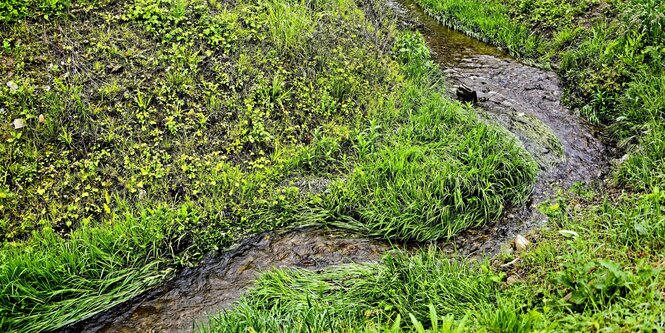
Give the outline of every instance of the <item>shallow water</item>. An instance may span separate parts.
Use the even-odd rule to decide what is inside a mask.
[[[463,233],[452,242],[445,242],[440,246],[468,256],[495,254],[501,246],[514,237],[542,223],[544,218],[534,207],[535,203],[551,198],[557,188],[566,188],[578,181],[589,183],[601,178],[606,171],[608,150],[593,134],[594,130],[560,104],[561,92],[559,79],[555,73],[533,68],[515,61],[499,50],[440,25],[410,1],[387,2],[394,9],[403,24],[414,27],[423,33],[436,61],[446,73],[451,93],[461,83],[478,92],[479,108],[488,121],[496,122],[514,134],[542,167],[531,200],[524,207],[511,208],[502,220]],[[222,255],[212,256],[195,269],[187,269],[165,285],[91,319],[67,328],[63,332],[191,332],[192,324],[227,307],[245,291],[259,273],[274,267],[300,267],[318,270],[331,265],[352,262],[375,262],[390,246],[379,241],[355,238],[347,234],[311,229],[304,229],[281,233],[269,232],[247,239],[236,248]]]
[[[63,330],[67,332],[182,332],[191,331],[193,323],[198,320],[204,320],[208,315],[215,314],[232,303],[245,291],[260,272],[276,267],[298,267],[317,270],[332,265],[355,262],[370,262],[377,261],[383,252],[389,249],[388,244],[374,240],[356,238],[347,234],[330,231],[310,229],[301,229],[284,233],[268,232],[246,240],[235,249],[220,256],[213,256],[203,262],[199,268],[185,270],[164,286],[103,314]]]
[[[611,153],[598,137],[599,133],[589,126],[580,118],[561,104],[562,91],[559,78],[556,73],[539,69],[520,63],[498,49],[443,26],[410,0],[388,0],[388,4],[395,10],[402,24],[421,31],[431,49],[433,58],[445,72],[451,96],[461,83],[477,92],[479,101],[477,107],[485,117],[505,128],[516,136],[539,164],[541,170],[531,198],[524,206],[510,209],[503,219],[479,228],[464,232],[451,243],[445,243],[443,247],[453,249],[467,256],[484,255],[496,253],[500,246],[516,236],[544,223],[545,217],[537,211],[537,204],[553,197],[559,188],[568,188],[576,182],[591,184],[602,179],[608,171],[608,160]]]

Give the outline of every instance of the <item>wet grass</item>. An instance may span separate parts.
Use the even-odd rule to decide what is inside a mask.
[[[200,332],[265,332],[278,331],[293,332],[316,331],[385,332],[448,332],[455,329],[459,332],[610,331],[657,331],[665,324],[662,271],[664,238],[663,207],[665,196],[659,191],[646,195],[624,195],[612,201],[595,201],[595,197],[605,195],[582,187],[542,207],[550,219],[549,227],[529,236],[536,244],[525,251],[515,252],[507,249],[492,262],[469,262],[462,259],[453,259],[435,249],[420,250],[414,255],[397,252],[388,255],[378,264],[341,266],[318,273],[295,269],[276,270],[262,275],[251,290],[231,309],[212,318],[210,324],[200,328]],[[440,321],[449,323],[450,329],[440,327]]]
[[[432,63],[421,35],[397,31],[387,9],[378,2],[331,1],[327,2],[251,1],[232,3],[196,0],[137,0],[133,1],[65,2],[47,15],[38,1],[25,3],[28,9],[10,13],[2,6],[0,76],[7,78],[0,89],[0,241],[0,330],[33,332],[55,329],[98,313],[163,281],[174,268],[193,264],[209,251],[224,249],[246,236],[280,227],[332,225],[388,239],[427,240],[450,238],[463,229],[485,223],[525,200],[535,179],[536,165],[514,137],[480,120],[473,110],[444,98],[440,72]],[[325,189],[311,194],[296,186],[300,179],[327,179]]]
[[[665,24],[665,8],[660,0],[589,1],[566,1],[562,2],[518,0],[505,2],[489,0],[465,1],[419,0],[427,12],[447,25],[506,49],[512,54],[545,66],[554,66],[561,76],[566,92],[566,102],[592,123],[606,128],[611,141],[629,154],[614,176],[618,184],[640,191],[650,191],[654,186],[662,185],[662,166],[665,159],[659,138],[665,136],[661,125],[663,118],[663,49],[665,42],[662,31]]]
[[[542,48],[541,41],[538,35],[532,34],[526,26],[512,20],[508,8],[500,2],[477,0],[467,1],[445,0],[422,0],[417,1],[425,10],[429,14],[448,27],[462,31],[475,38],[498,46],[514,56],[519,57],[533,57],[538,55]]]

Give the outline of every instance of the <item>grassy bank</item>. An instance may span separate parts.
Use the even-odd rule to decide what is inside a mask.
[[[403,332],[570,332],[593,331],[650,332],[659,331],[665,324],[665,307],[663,269],[665,234],[663,218],[665,198],[663,192],[655,191],[646,195],[624,195],[611,201],[597,198],[607,194],[581,188],[544,206],[550,220],[549,227],[529,237],[536,242],[535,246],[523,252],[505,252],[492,262],[468,262],[431,249],[410,256],[399,252],[387,255],[380,264],[342,266],[320,273],[298,270],[278,270],[266,273],[257,281],[256,286],[229,311],[212,318],[210,324],[201,328],[200,332],[268,332],[277,331],[300,332]]]
[[[561,76],[566,92],[565,101],[591,122],[605,128],[611,140],[628,153],[624,162],[617,170],[615,177],[618,184],[639,191],[645,191],[662,184],[665,155],[662,140],[665,135],[662,124],[664,115],[664,62],[665,38],[662,31],[665,24],[665,4],[658,0],[584,1],[565,1],[559,4],[548,1],[517,0],[505,2],[489,0],[458,1],[454,0],[417,0],[425,10],[444,24],[501,47],[518,57],[555,68]]]
[[[479,120],[473,110],[443,98],[441,76],[418,34],[398,32],[382,3],[369,1],[247,1],[224,3],[210,0],[48,1],[6,2],[0,5],[0,77],[6,78],[0,91],[0,331],[48,331],[102,311],[166,279],[174,268],[196,262],[204,253],[226,247],[251,234],[280,227],[317,224],[345,228],[388,239],[427,240],[452,237],[461,230],[499,216],[508,206],[519,205],[529,195],[537,166],[513,137]]]
[[[604,127],[609,135],[627,154],[614,169],[614,182],[609,188],[593,189],[578,185],[541,207],[549,219],[548,225],[529,236],[535,244],[523,251],[506,250],[490,263],[470,263],[432,250],[422,251],[414,256],[398,253],[387,255],[381,264],[338,267],[319,274],[297,270],[279,270],[264,274],[253,289],[232,309],[213,318],[210,324],[201,328],[202,332],[282,331],[425,332],[537,332],[563,331],[658,332],[665,326],[665,305],[663,276],[665,196],[662,191],[663,139],[662,30],[665,7],[658,1],[568,1],[560,2],[519,0],[504,2],[488,0],[419,0],[420,4],[443,23],[504,48],[514,55],[544,65],[553,65],[561,75],[567,91],[566,101],[591,121]]]

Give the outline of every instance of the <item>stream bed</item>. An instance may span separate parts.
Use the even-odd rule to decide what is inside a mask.
[[[388,1],[402,24],[423,32],[433,56],[444,72],[452,95],[457,87],[463,85],[476,92],[481,116],[488,121],[497,123],[515,135],[535,158],[541,169],[532,197],[524,206],[510,209],[501,220],[464,232],[452,241],[439,244],[442,248],[467,256],[490,255],[517,235],[542,224],[545,220],[534,205],[552,197],[558,188],[566,188],[577,182],[591,183],[602,178],[607,171],[609,151],[595,135],[594,130],[561,104],[562,92],[557,74],[525,65],[511,58],[499,50],[443,26],[426,14],[415,4],[406,0]],[[190,332],[194,324],[228,307],[248,288],[259,273],[274,267],[297,267],[319,270],[331,265],[354,262],[375,262],[391,247],[382,241],[358,238],[344,233],[308,228],[284,232],[267,232],[248,239],[226,253],[209,257],[196,268],[184,270],[168,283],[90,319],[67,327],[61,332]]]
[[[420,31],[425,38],[434,60],[443,69],[451,97],[455,97],[457,87],[464,85],[477,93],[478,102],[476,106],[482,117],[503,127],[517,137],[538,163],[540,170],[533,192],[528,202],[521,207],[513,207],[499,220],[478,228],[469,229],[441,246],[466,256],[491,255],[498,252],[501,246],[515,237],[545,223],[545,217],[536,209],[539,203],[554,197],[559,189],[566,189],[575,183],[592,184],[603,179],[609,170],[609,157],[613,154],[599,138],[600,132],[590,126],[580,117],[561,104],[563,92],[559,78],[556,73],[525,65],[498,49],[442,25],[411,0],[388,0],[388,4],[395,12],[404,27]]]

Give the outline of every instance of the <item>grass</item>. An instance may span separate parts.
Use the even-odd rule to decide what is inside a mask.
[[[407,34],[403,41],[395,46],[395,50],[414,48],[410,53],[420,55],[421,59],[408,59],[410,65],[407,69],[410,78],[405,82],[403,95],[397,96],[400,107],[408,112],[390,121],[384,128],[398,128],[393,134],[386,135],[366,155],[360,150],[359,161],[343,185],[334,189],[326,205],[344,222],[334,221],[334,226],[348,228],[366,234],[389,239],[424,241],[451,238],[461,231],[499,217],[507,206],[515,206],[524,202],[530,193],[537,169],[533,160],[512,137],[492,126],[481,122],[475,112],[447,99],[439,81],[440,74],[429,62],[429,54],[422,44],[412,40],[420,36]]]
[[[25,10],[2,12],[0,76],[7,78],[0,89],[0,231],[1,331],[50,331],[91,316],[164,281],[173,269],[196,263],[207,252],[224,249],[247,236],[271,229],[307,225],[332,225],[383,238],[420,241],[449,238],[465,228],[480,225],[525,200],[535,179],[536,165],[513,136],[480,120],[473,110],[445,99],[440,72],[431,62],[421,35],[400,31],[380,2],[327,1],[323,2],[273,1],[134,0],[68,2],[48,13],[38,10],[43,2],[25,2]],[[331,185],[313,194],[296,184],[306,179],[322,179]],[[19,129],[12,125],[17,118],[25,125]]]
[[[404,318],[409,318],[409,312],[419,321],[429,317],[428,302],[434,302],[436,308],[449,308],[453,314],[461,314],[481,303],[486,302],[495,284],[489,279],[476,279],[476,271],[463,264],[440,257],[433,250],[414,256],[398,253],[386,257],[382,264],[340,266],[320,274],[305,270],[276,270],[263,274],[254,287],[233,310],[213,319],[207,332],[241,332],[253,329],[259,332],[278,331],[318,331],[322,332],[343,331],[365,325],[380,325],[385,320],[399,314]]]
[[[514,56],[523,57],[533,57],[538,55],[542,48],[539,36],[531,33],[527,27],[512,20],[506,6],[499,2],[476,0],[469,1],[443,0],[422,0],[417,2],[424,8],[427,13],[449,27],[462,31],[477,39],[499,46]]]
[[[30,332],[54,330],[104,310],[166,280],[174,269],[195,263],[205,252],[224,248],[251,234],[280,227],[327,225],[354,230],[369,236],[410,241],[447,240],[463,230],[489,221],[528,198],[538,167],[515,138],[481,120],[472,109],[446,99],[439,69],[433,64],[420,34],[399,31],[380,1],[285,1],[267,0],[223,2],[213,0],[53,1],[7,1],[0,5],[0,77],[5,77],[0,96],[0,330]],[[663,5],[656,0],[588,1],[492,1],[420,0],[420,4],[442,22],[497,45],[522,58],[556,65],[567,90],[567,101],[592,121],[602,125],[629,154],[615,171],[615,182],[637,192],[577,187],[542,207],[550,222],[547,228],[528,236],[536,244],[522,253],[507,250],[491,262],[469,262],[432,249],[388,254],[380,264],[336,266],[320,273],[301,270],[276,270],[265,273],[235,307],[214,317],[203,332],[249,331],[478,332],[584,331],[658,331],[665,325],[662,274],[664,237],[662,177],[662,21]],[[296,185],[303,179],[325,179],[329,186],[314,193]]]
[[[19,330],[29,332],[54,330],[136,296],[148,288],[163,282],[172,271],[169,265],[177,250],[178,236],[176,227],[194,218],[184,205],[179,211],[171,211],[167,209],[147,210],[139,217],[128,215],[120,217],[103,227],[83,227],[75,231],[65,240],[49,228],[35,234],[25,243],[5,243],[0,253],[0,295],[0,326],[6,331]]]
[[[450,332],[578,332],[582,331],[659,332],[665,324],[663,289],[664,236],[663,147],[662,59],[664,7],[660,1],[643,0],[562,2],[519,0],[504,2],[492,1],[419,0],[419,4],[443,23],[504,48],[514,55],[545,65],[551,64],[560,72],[567,92],[567,101],[592,122],[602,126],[627,154],[614,169],[614,184],[597,190],[578,184],[540,207],[550,221],[547,226],[527,236],[536,244],[521,252],[507,248],[489,264],[454,259],[434,249],[420,250],[413,255],[399,252],[387,255],[380,264],[336,267],[320,273],[285,269],[264,273],[253,289],[231,309],[216,316],[200,332],[337,331],[362,332]],[[393,163],[372,170],[372,175],[391,170],[407,157],[421,161],[417,165],[428,169],[428,158],[437,154],[420,147],[409,151],[410,155],[392,154]],[[375,205],[389,231],[394,229],[390,215],[403,213],[405,208],[378,201]],[[409,191],[405,193],[427,200],[433,192],[426,188]]]
[[[549,227],[531,236],[536,245],[523,252],[504,251],[494,262],[470,262],[450,257],[434,248],[419,250],[414,254],[396,252],[386,255],[381,263],[335,267],[320,273],[296,269],[280,269],[263,274],[252,289],[231,309],[212,318],[210,324],[200,328],[200,332],[267,332],[274,331],[297,332],[311,331],[330,332],[342,331],[357,332],[420,332],[420,326],[430,332],[438,332],[440,328],[433,327],[443,320],[460,332],[609,331],[659,331],[665,323],[662,270],[664,236],[663,212],[664,194],[658,190],[647,195],[623,195],[613,201],[593,199],[603,195],[587,188],[580,188],[542,207],[550,219]],[[517,263],[504,265],[518,258]]]
[[[561,76],[566,92],[566,101],[592,123],[606,128],[611,140],[627,152],[630,156],[614,175],[618,184],[640,191],[649,191],[664,178],[659,171],[665,157],[658,145],[658,139],[664,135],[660,124],[663,120],[663,62],[662,51],[665,46],[662,29],[665,24],[663,2],[654,0],[590,1],[566,1],[562,2],[521,0],[502,2],[491,0],[478,0],[463,2],[452,0],[419,0],[419,4],[429,13],[447,25],[505,49],[514,55],[545,66],[554,66]]]

